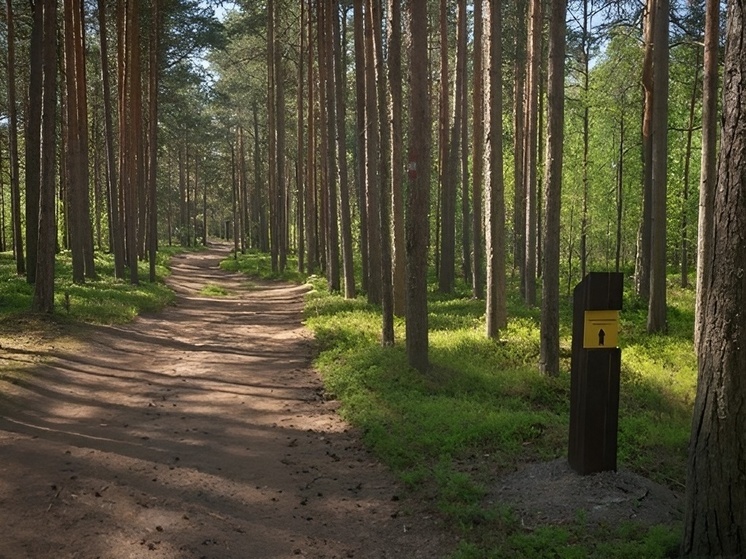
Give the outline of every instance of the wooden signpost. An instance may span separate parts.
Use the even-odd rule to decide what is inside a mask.
[[[621,351],[618,347],[619,331],[619,313],[622,307],[623,285],[623,273],[591,272],[574,289],[573,327],[571,373],[571,398],[568,460],[571,467],[581,475],[617,469],[617,442]]]

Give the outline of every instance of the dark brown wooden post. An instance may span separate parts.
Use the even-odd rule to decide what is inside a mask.
[[[571,399],[568,462],[577,473],[584,475],[602,471],[617,470],[617,443],[621,350],[617,347],[619,323],[618,314],[622,307],[623,289],[623,273],[591,272],[575,287],[574,294],[573,327],[571,373]]]

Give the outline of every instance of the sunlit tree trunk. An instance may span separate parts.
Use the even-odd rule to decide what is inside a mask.
[[[120,196],[115,154],[112,95],[108,51],[108,33],[105,0],[98,0],[98,18],[101,61],[101,77],[104,112],[104,128],[106,155],[106,170],[107,192],[109,207],[109,214],[108,218],[110,230],[111,247],[114,257],[114,273],[116,278],[125,278],[125,250],[120,217]]]
[[[379,112],[376,78],[374,32],[373,28],[376,23],[372,17],[371,0],[366,0],[364,40],[366,89],[365,87],[366,143],[366,182],[368,229],[368,254],[369,258],[368,277],[368,302],[375,304],[380,304],[382,299],[381,272],[382,257],[381,253],[380,192],[380,135]]]
[[[514,211],[513,215],[514,245],[514,258],[513,267],[518,270],[519,278],[525,278],[526,260],[526,190],[524,161],[526,148],[525,138],[526,122],[525,116],[526,110],[526,51],[527,39],[526,18],[526,0],[517,0],[515,4],[517,14],[516,25],[514,72],[514,108],[513,112],[514,132],[514,160],[513,164],[514,188]],[[520,291],[525,296],[525,280],[520,282]]]
[[[350,204],[346,141],[346,105],[345,101],[346,83],[346,74],[343,65],[340,17],[338,0],[334,0],[331,14],[333,26],[334,42],[334,74],[336,113],[336,141],[339,177],[339,192],[343,270],[344,284],[344,293],[346,298],[354,298],[356,294],[354,268],[352,238],[352,222]]]
[[[397,0],[388,0],[388,65],[390,98],[389,99],[389,116],[391,124],[391,190],[393,231],[393,269],[392,276],[394,313],[398,316],[404,316],[405,312],[406,263],[405,252],[404,177],[403,98],[401,16],[401,3]]]
[[[367,162],[366,139],[366,87],[364,23],[363,0],[353,0],[353,28],[355,59],[355,109],[356,113],[355,122],[355,177],[360,217],[360,245],[362,278],[361,285],[362,291],[369,292],[369,236],[367,194]]]
[[[525,271],[525,277],[521,279],[524,286],[525,300],[530,305],[536,304],[537,246],[538,200],[537,188],[538,142],[539,132],[541,59],[542,47],[541,34],[543,26],[542,0],[531,0],[529,18],[529,50],[527,94],[525,166],[524,175],[526,182],[526,217],[525,221],[526,229],[525,239],[526,245],[525,256],[526,260]]]
[[[559,373],[559,315],[560,211],[564,132],[564,94],[565,62],[566,0],[552,0],[551,7],[549,52],[547,145],[545,167],[544,204],[545,218],[543,232],[542,296],[541,315],[540,369],[545,374],[556,377]]]
[[[42,74],[43,76],[44,2],[36,2],[33,6],[33,20],[29,49],[29,82],[26,124],[25,153],[25,209],[26,267],[27,282],[32,284],[35,282],[37,267],[37,248],[39,232],[39,220],[41,177],[41,126],[43,95]]]
[[[654,43],[654,29],[657,0],[647,0],[644,36],[645,51],[643,63],[642,80],[644,92],[644,101],[642,131],[643,155],[643,205],[638,244],[638,252],[636,262],[635,278],[636,292],[643,301],[648,302],[650,294],[650,276],[651,254],[653,176],[653,136],[654,84],[654,63],[653,59]]]
[[[472,220],[472,233],[474,250],[473,254],[472,295],[481,299],[484,295],[484,225],[484,221],[482,209],[484,173],[485,139],[484,114],[484,53],[483,0],[476,0],[474,4],[474,34],[473,77],[474,81],[472,102],[473,106],[473,155],[472,178],[472,201],[473,205]]]
[[[158,248],[157,213],[158,209],[157,196],[158,140],[158,93],[160,69],[160,28],[161,24],[160,5],[160,0],[151,0],[151,26],[149,40],[150,55],[149,68],[149,121],[148,192],[148,244],[149,278],[151,282],[156,282],[156,253]],[[207,227],[205,214],[205,231]],[[205,241],[207,236],[205,232]]]
[[[26,271],[22,230],[21,207],[19,172],[18,125],[16,100],[15,55],[15,19],[11,0],[6,0],[7,34],[7,75],[8,81],[7,88],[9,155],[9,165],[11,200],[11,217],[13,237],[13,248],[16,265],[16,270],[19,275],[24,275]]]
[[[653,174],[651,206],[650,289],[647,323],[647,332],[653,333],[666,331],[666,288],[667,266],[666,236],[667,204],[668,112],[669,77],[669,0],[656,0],[656,12],[654,24],[654,45],[653,60],[654,84],[653,107],[653,137],[652,160]]]
[[[706,7],[705,42],[703,80],[701,171],[699,195],[697,265],[694,343],[698,352],[703,320],[703,312],[710,269],[708,264],[711,260],[711,234],[716,178],[716,155],[718,120],[717,114],[718,94],[718,64],[720,5],[719,0],[707,0]]]
[[[711,237],[711,260],[702,264],[710,269],[706,281],[698,362],[699,371],[691,434],[686,489],[683,555],[689,557],[742,557],[746,540],[746,484],[744,480],[746,469],[746,446],[743,441],[746,430],[746,376],[743,371],[746,360],[746,276],[743,272],[746,250],[743,233],[746,228],[746,189],[744,157],[746,150],[746,90],[743,85],[746,74],[746,7],[742,1],[728,0],[723,79],[723,114]]]

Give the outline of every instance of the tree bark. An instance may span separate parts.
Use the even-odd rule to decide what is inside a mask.
[[[362,276],[361,287],[364,292],[368,292],[369,286],[369,247],[367,191],[367,162],[366,139],[366,86],[363,0],[353,0],[353,25],[355,60],[356,139],[355,160],[355,179],[357,184],[358,200],[360,215],[360,243]]]
[[[26,271],[22,233],[22,228],[19,171],[18,128],[15,75],[15,27],[12,0],[6,0],[7,32],[7,73],[8,82],[7,87],[9,151],[9,166],[11,197],[11,216],[13,236],[13,249],[16,262],[16,270],[18,275],[24,275]]]
[[[705,40],[703,78],[702,137],[701,160],[701,170],[699,196],[697,264],[694,340],[695,350],[698,351],[703,321],[703,310],[708,282],[709,268],[707,263],[711,261],[711,236],[716,176],[716,156],[718,117],[717,113],[718,95],[718,59],[720,15],[720,2],[716,0],[707,0],[706,9]]]
[[[515,4],[517,14],[515,36],[514,85],[513,115],[514,135],[513,141],[514,155],[513,167],[514,185],[513,239],[514,243],[513,260],[513,268],[518,270],[519,278],[525,278],[526,256],[526,245],[525,241],[526,225],[526,190],[524,160],[525,156],[526,104],[526,59],[527,39],[526,18],[528,17],[525,0],[517,0]],[[525,282],[521,281],[520,289],[521,293],[525,298]]]
[[[151,0],[151,27],[149,39],[150,43],[149,80],[149,139],[148,144],[149,148],[148,183],[148,241],[149,278],[150,282],[156,282],[156,254],[158,247],[157,213],[158,209],[157,196],[158,144],[158,108],[159,96],[158,92],[160,72],[160,29],[161,23],[160,0]],[[207,226],[205,214],[205,243]]]
[[[57,0],[44,0],[36,5],[36,9],[41,11],[42,27],[40,36],[41,46],[41,81],[42,97],[40,121],[40,182],[37,237],[38,245],[32,311],[50,314],[54,312],[54,286],[56,235],[55,199],[56,155],[57,63]]]
[[[668,128],[669,58],[669,0],[656,0],[656,12],[654,26],[654,37],[653,70],[654,74],[652,167],[653,175],[651,203],[650,290],[647,324],[647,332],[653,333],[666,331],[666,294],[667,260],[666,243]]]
[[[125,278],[125,266],[124,243],[120,218],[119,189],[115,155],[114,130],[112,111],[111,83],[108,52],[108,35],[105,0],[98,0],[98,16],[101,63],[101,75],[104,112],[104,129],[107,167],[106,169],[107,194],[109,205],[109,214],[108,219],[110,230],[111,248],[114,258],[114,273],[116,278]]]
[[[373,28],[376,23],[372,15],[370,5],[371,0],[367,0],[365,14],[364,47],[365,53],[365,94],[366,102],[365,106],[366,124],[366,186],[367,200],[369,273],[368,282],[368,301],[373,304],[380,304],[382,300],[381,272],[382,258],[381,252],[380,193],[380,131],[378,98],[376,80],[374,32]]]
[[[653,166],[653,134],[654,72],[654,63],[653,58],[654,42],[655,17],[657,10],[657,0],[647,0],[644,37],[645,48],[642,75],[642,82],[644,90],[644,101],[642,131],[643,157],[643,205],[638,244],[638,252],[636,264],[635,279],[637,295],[644,301],[648,302],[650,294],[651,240],[652,230]]]
[[[566,12],[567,7],[566,0],[551,0],[548,88],[548,115],[547,140],[544,194],[544,211],[542,281],[541,327],[540,370],[550,376],[557,376],[559,372],[559,317],[560,213],[563,155],[565,50]]]
[[[522,279],[523,289],[527,305],[536,305],[537,247],[538,200],[537,189],[539,118],[540,109],[539,102],[542,45],[543,11],[541,0],[531,0],[529,19],[529,52],[527,90],[526,139],[524,176],[526,181],[526,215],[525,224],[526,228],[525,239],[526,244],[525,255],[525,275]]]
[[[409,365],[423,373],[428,370],[427,260],[429,234],[428,212],[430,203],[430,110],[428,92],[428,59],[427,26],[422,23],[428,20],[427,0],[411,0],[409,4],[410,10],[409,24],[410,46],[410,120],[409,151],[406,238],[407,262],[407,279],[406,300],[407,304],[406,331],[406,351]]]
[[[742,555],[746,538],[746,446],[743,441],[746,430],[746,379],[743,368],[746,357],[746,276],[743,272],[746,250],[743,235],[746,225],[746,93],[743,86],[746,75],[746,14],[743,2],[730,0],[728,4],[723,80],[723,116],[711,239],[712,259],[703,263],[710,271],[707,277],[698,363],[699,369],[689,452],[686,501],[685,528],[682,550],[686,557],[737,557]]]
[[[484,114],[485,109],[484,100],[484,49],[483,0],[476,0],[474,6],[474,41],[473,70],[474,80],[472,101],[473,105],[473,155],[472,178],[472,201],[473,205],[472,220],[473,253],[472,292],[473,297],[480,299],[484,297],[484,227],[484,221],[482,209],[484,176],[485,137]]]
[[[26,252],[26,274],[27,282],[33,284],[36,278],[39,229],[40,196],[41,182],[41,129],[43,94],[42,77],[43,73],[44,37],[44,2],[35,2],[33,9],[33,20],[30,41],[29,64],[29,83],[26,125],[25,158],[25,214],[26,220],[25,224]]]
[[[485,197],[485,218],[487,267],[486,334],[489,338],[497,338],[499,330],[507,326],[505,279],[505,218],[502,140],[503,133],[502,118],[502,9],[501,0],[491,0],[488,4],[490,13],[484,17],[489,26],[489,101],[489,180]]]
[[[339,1],[335,0],[331,14],[333,26],[334,46],[334,75],[336,111],[336,141],[339,177],[339,192],[344,288],[345,297],[351,299],[356,296],[352,236],[352,223],[350,203],[346,145],[346,105],[345,100],[346,84],[345,73],[343,65]]]
[[[388,0],[388,65],[390,98],[389,103],[389,115],[391,126],[391,199],[393,227],[393,270],[392,274],[394,315],[404,316],[406,307],[405,298],[406,275],[404,198],[403,105],[401,14],[401,2],[397,0]]]

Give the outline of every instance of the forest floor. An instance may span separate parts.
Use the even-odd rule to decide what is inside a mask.
[[[218,269],[228,247],[217,245],[207,251],[176,256],[168,283],[177,293],[176,305],[123,326],[42,326],[29,317],[0,327],[0,559],[33,558],[149,558],[392,557],[441,557],[456,543],[437,516],[408,496],[394,475],[364,450],[359,434],[335,414],[336,403],[324,399],[321,381],[311,367],[314,341],[301,324],[305,287],[269,282],[249,283],[245,277]]]
[[[217,244],[206,251],[176,256],[167,282],[176,292],[176,304],[122,326],[73,326],[66,322],[43,322],[27,317],[0,324],[0,559],[127,558],[177,559],[284,558],[431,558],[448,557],[460,539],[423,495],[408,493],[394,475],[365,449],[360,434],[337,415],[338,402],[326,400],[322,383],[312,366],[314,341],[301,322],[306,286],[254,281],[218,268],[230,247]],[[680,524],[683,509],[681,494],[625,470],[582,477],[571,472],[564,459],[526,465],[514,473],[489,481],[485,506],[510,505],[526,534],[546,525],[582,526],[590,532],[635,520],[644,526]]]

